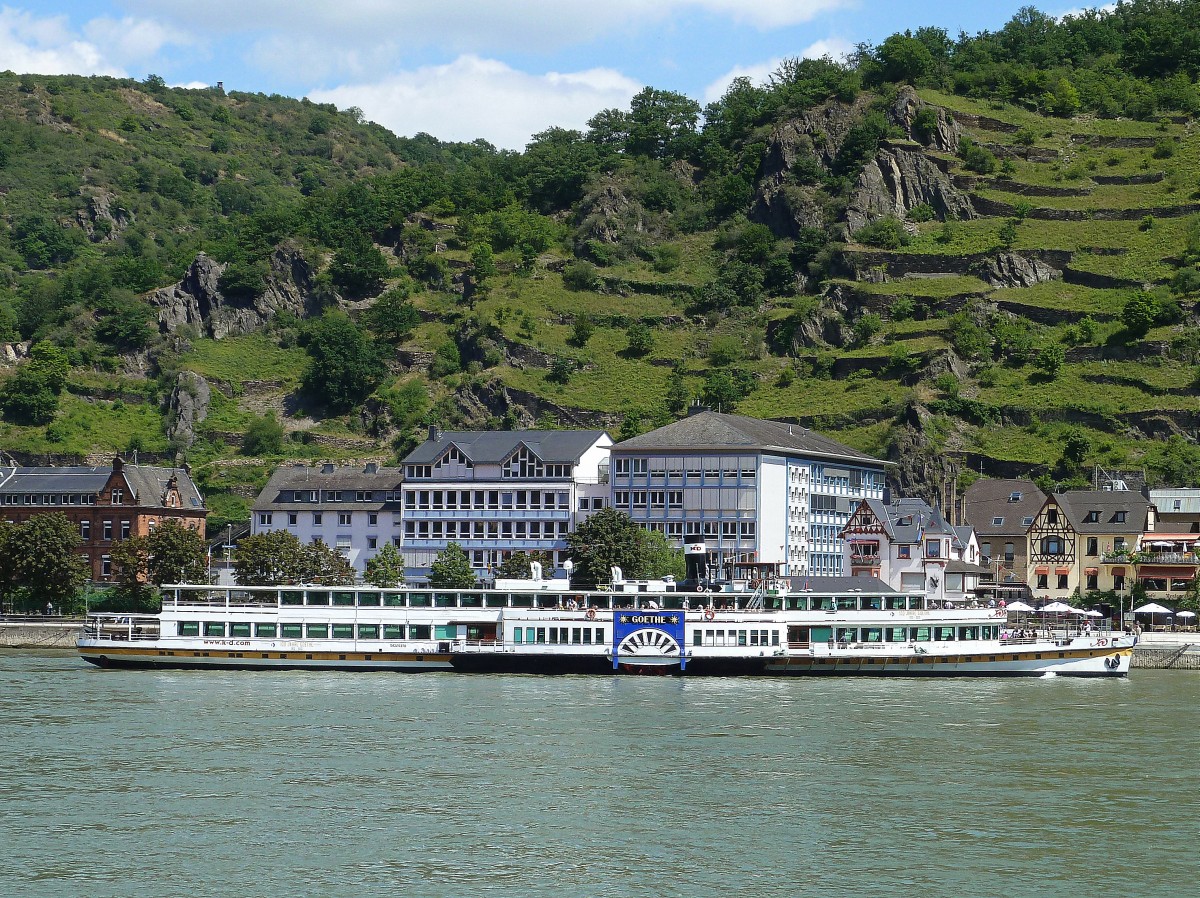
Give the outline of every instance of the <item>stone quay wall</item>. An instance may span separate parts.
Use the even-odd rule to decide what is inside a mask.
[[[75,648],[76,642],[82,631],[82,621],[68,619],[59,621],[40,622],[29,622],[9,619],[0,621],[0,649],[7,648]]]

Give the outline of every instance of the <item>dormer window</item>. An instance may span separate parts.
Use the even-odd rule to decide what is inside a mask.
[[[117,504],[121,504],[123,500],[123,490],[118,488],[112,490],[111,495],[111,503],[115,505]]]
[[[1011,502],[1019,502],[1022,497],[1022,492],[1018,491],[1014,491],[1009,494],[1008,501]]]
[[[1126,511],[1116,511],[1112,520],[1116,523],[1126,523]]]
[[[1000,516],[992,518],[992,526],[998,527],[1003,525],[1004,521],[1004,517]]]
[[[1100,512],[1096,510],[1093,510],[1088,512],[1084,520],[1087,523],[1098,523],[1100,519]]]

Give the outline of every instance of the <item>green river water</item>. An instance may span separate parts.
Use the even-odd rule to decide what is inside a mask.
[[[914,896],[1188,896],[1200,894],[1200,672],[1135,671],[1129,680],[793,680],[478,676],[444,674],[103,671],[89,667],[69,652],[0,652],[0,897],[383,896]]]

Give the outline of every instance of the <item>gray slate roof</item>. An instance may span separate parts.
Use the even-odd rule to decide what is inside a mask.
[[[739,415],[727,414],[704,410],[664,426],[616,444],[613,450],[699,450],[712,449],[781,450],[785,452],[880,466],[894,463],[874,458],[801,426]]]
[[[1072,528],[1078,533],[1091,534],[1118,534],[1145,531],[1148,518],[1149,500],[1138,491],[1122,491],[1089,490],[1085,491],[1071,491],[1054,495],[1055,502],[1063,509]],[[1084,520],[1092,510],[1099,512],[1099,522],[1089,523]],[[1116,512],[1125,511],[1125,522],[1115,521]]]
[[[289,511],[313,510],[318,511],[349,510],[377,510],[387,506],[383,494],[400,488],[402,481],[401,471],[397,468],[378,468],[373,472],[354,466],[336,466],[327,471],[322,468],[303,465],[277,467],[253,504],[255,511],[285,508]],[[319,495],[317,502],[295,502],[292,497],[295,491],[322,491],[327,490],[348,492],[341,503],[324,502]],[[354,502],[354,493],[368,490],[380,495],[371,502]]]
[[[947,523],[939,510],[932,507],[921,498],[900,498],[886,505],[881,500],[873,499],[864,500],[875,516],[884,526],[885,531],[893,543],[910,544],[919,542],[924,536],[939,535],[950,536],[953,540],[958,538],[954,529]]]
[[[1032,481],[1023,479],[989,479],[980,479],[966,488],[964,500],[964,515],[981,540],[993,536],[1022,536],[1029,527],[1021,522],[1027,517],[1036,517],[1047,497]],[[1014,493],[1019,493],[1020,497],[1016,502],[1009,500]],[[1002,520],[1000,524],[991,523],[998,518]]]
[[[18,494],[31,493],[62,494],[66,493],[97,494],[102,490],[112,473],[112,466],[71,466],[67,467],[34,467],[0,468],[0,494]],[[151,507],[162,506],[163,495],[171,478],[176,477],[182,509],[200,509],[204,507],[203,499],[187,472],[183,469],[143,465],[126,464],[122,467],[124,476],[142,506]]]
[[[519,431],[440,432],[436,439],[428,439],[402,460],[406,464],[431,464],[437,461],[452,444],[475,464],[499,464],[505,461],[523,444],[545,463],[577,463],[586,451],[607,434],[604,430],[525,430]]]
[[[858,590],[867,593],[896,593],[895,589],[878,578],[860,575],[836,577],[826,576],[793,576],[788,578],[791,591],[810,590],[817,593],[828,593],[849,592]]]

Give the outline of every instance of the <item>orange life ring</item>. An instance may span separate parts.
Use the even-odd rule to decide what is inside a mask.
[[[596,612],[594,608],[589,607],[585,613],[585,617],[589,620],[596,620]]]
[[[711,609],[705,609],[703,616],[706,621],[712,621],[715,617],[715,612]]]

